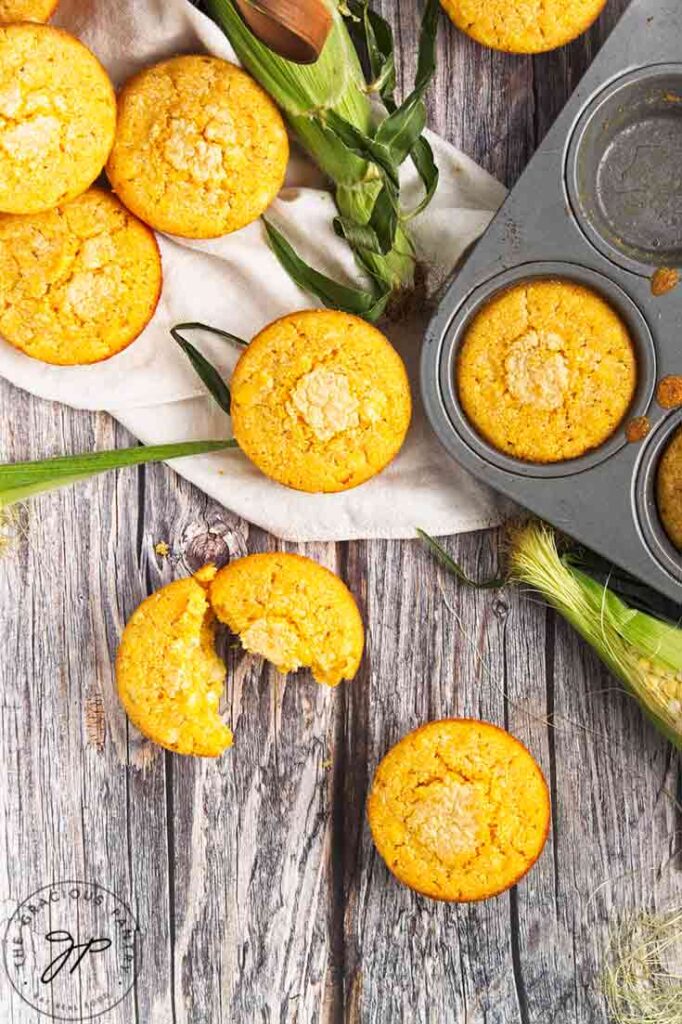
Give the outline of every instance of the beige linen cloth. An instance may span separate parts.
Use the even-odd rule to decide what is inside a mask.
[[[107,410],[145,444],[230,436],[229,420],[212,402],[168,333],[176,322],[198,320],[222,327],[248,340],[270,320],[316,303],[291,282],[267,246],[261,221],[231,235],[212,241],[190,241],[159,235],[165,282],[158,309],[145,331],[126,351],[91,367],[53,367],[27,357],[0,339],[0,375],[41,398],[81,409]],[[424,317],[389,326],[386,331],[407,362],[415,401],[414,419],[403,451],[381,475],[356,489],[332,496],[299,493],[267,480],[238,450],[176,461],[173,468],[229,509],[282,538],[301,541],[412,537],[417,525],[438,536],[489,526],[499,519],[496,497],[447,458],[427,423],[419,399],[418,364]],[[62,0],[55,22],[80,37],[102,60],[117,87],[139,68],[176,53],[205,51],[235,61],[234,53],[221,31],[186,0]],[[440,138],[430,135],[441,175],[438,193],[427,211],[412,223],[417,249],[428,269],[432,288],[446,277],[464,250],[483,231],[504,197],[504,189],[475,163]],[[360,281],[351,253],[331,228],[335,205],[310,161],[294,151],[285,187],[268,214],[308,261],[321,270],[347,282]],[[193,338],[207,357],[228,377],[239,353],[206,334]],[[420,190],[413,168],[404,165],[406,202],[416,199]]]

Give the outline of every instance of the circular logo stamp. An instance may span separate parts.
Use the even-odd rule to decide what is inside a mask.
[[[4,965],[11,984],[23,1001],[40,1013],[59,1021],[85,1021],[99,1016],[110,1010],[125,998],[134,983],[139,959],[139,932],[137,922],[127,905],[113,893],[97,883],[77,881],[63,881],[39,889],[22,902],[9,921],[3,941]]]

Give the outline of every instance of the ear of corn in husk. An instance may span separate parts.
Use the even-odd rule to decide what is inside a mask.
[[[326,304],[376,321],[396,293],[413,288],[416,258],[407,222],[430,201],[437,185],[438,173],[430,146],[422,134],[427,118],[423,98],[435,68],[435,41],[439,8],[438,0],[427,0],[423,19],[415,88],[399,107],[393,97],[395,81],[392,33],[387,23],[369,8],[368,0],[351,0],[340,6],[329,0],[334,25],[319,59],[313,64],[299,65],[277,55],[256,38],[244,22],[232,0],[207,0],[207,10],[228,37],[240,61],[280,106],[295,135],[334,184],[338,215],[333,226],[352,248],[357,261],[372,283],[370,291],[341,285],[304,264],[274,225],[268,225],[269,240],[279,260],[296,282]],[[424,199],[416,210],[404,210],[400,200],[399,168],[408,157],[412,160],[424,184]],[[368,66],[371,80],[367,82],[345,22],[349,23]]]
[[[573,564],[571,558],[559,555],[554,532],[544,524],[532,523],[519,529],[512,538],[510,566],[512,580],[529,585],[540,592],[571,624],[593,648],[602,660],[632,693],[655,724],[678,748],[682,749],[682,630],[679,626],[630,607],[605,585],[597,582]]]

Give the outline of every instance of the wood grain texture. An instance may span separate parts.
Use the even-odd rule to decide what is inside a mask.
[[[341,573],[359,599],[368,628],[368,653],[355,683],[328,692],[304,673],[284,681],[256,660],[230,649],[227,710],[236,734],[236,747],[216,764],[179,758],[153,748],[130,727],[115,698],[112,663],[121,630],[132,609],[153,589],[203,562],[283,546],[229,514],[161,466],[124,471],[32,502],[22,517],[19,545],[0,562],[0,779],[0,900],[5,920],[25,895],[56,878],[81,877],[101,882],[125,899],[139,920],[143,964],[133,994],[103,1019],[109,1024],[358,1024],[607,1024],[598,978],[611,922],[621,913],[680,902],[679,821],[673,803],[679,761],[571,630],[541,604],[523,592],[475,593],[456,587],[417,543],[381,542],[296,547]],[[539,758],[551,787],[554,823],[545,854],[517,889],[483,904],[455,907],[432,903],[397,886],[374,851],[364,818],[364,801],[377,761],[401,735],[426,720],[461,713],[507,725]],[[485,52],[442,21],[437,80],[429,99],[431,124],[511,186],[628,0],[611,0],[597,28],[565,50],[533,59]],[[127,444],[131,439],[109,419],[41,403],[1,384],[2,460]],[[380,5],[396,28],[404,88],[415,71],[419,5],[388,0]],[[492,532],[450,539],[446,546],[472,573],[488,574],[498,565],[503,538]],[[33,1024],[37,1014],[16,998],[0,970],[0,1020]],[[166,559],[153,551],[160,539],[171,547]]]

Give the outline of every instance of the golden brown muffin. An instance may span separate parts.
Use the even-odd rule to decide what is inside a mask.
[[[186,237],[205,238],[231,233],[258,218],[267,208],[283,184],[288,158],[288,141],[282,117],[271,99],[248,74],[230,63],[212,56],[179,56],[142,71],[127,83],[119,97],[116,139],[107,167],[109,179],[125,205],[144,221],[159,230]]]
[[[86,193],[49,212],[23,215],[0,214],[0,335],[26,354],[52,364],[71,365],[102,361],[123,349],[135,339],[152,317],[161,291],[162,274],[160,256],[153,232],[128,212],[114,196],[94,187]]]
[[[475,429],[498,450],[513,457],[538,463],[552,463],[580,456],[606,441],[623,421],[633,399],[637,378],[635,353],[628,329],[614,309],[592,290],[567,280],[546,279],[524,282],[499,293],[476,314],[466,332],[457,358],[457,387],[462,408]]]
[[[355,487],[380,472],[401,449],[411,419],[411,395],[404,363],[385,337],[375,328],[351,314],[327,310],[309,310],[288,315],[267,326],[251,343],[238,360],[231,382],[233,433],[243,451],[264,474],[287,486],[308,492],[335,492]]]
[[[210,600],[216,615],[237,635],[247,650],[265,657],[283,674],[308,666],[317,682],[333,686],[355,676],[361,660],[364,642],[363,624],[354,598],[343,582],[334,574],[310,559],[298,555],[282,553],[266,553],[247,556],[231,563],[217,573],[210,590]]]
[[[219,716],[218,707],[223,691],[226,668],[214,649],[215,617],[208,602],[207,587],[216,569],[206,567],[193,577],[176,581],[162,588],[143,601],[126,625],[117,656],[116,671],[119,696],[130,719],[143,734],[165,748],[181,754],[216,757],[232,744],[232,733]]]
[[[33,22],[46,22],[56,9],[60,0],[0,0],[0,23],[10,23],[26,21]]]
[[[548,834],[550,818],[549,794],[542,772],[526,748],[507,732],[489,723],[460,718],[431,722],[406,736],[388,752],[377,769],[368,801],[368,820],[377,849],[397,879],[423,895],[442,900],[461,902],[487,899],[516,884],[540,856]]]
[[[657,499],[659,514],[665,530],[675,547],[682,551],[682,427],[676,432],[667,447],[660,462],[657,475]]]
[[[51,209],[84,192],[101,172],[113,142],[116,116],[115,96],[107,74],[93,54],[77,39],[65,32],[45,25],[21,23],[0,27],[0,211],[11,213],[35,213]]]
[[[570,42],[588,29],[604,8],[607,0],[543,0],[542,4],[534,0],[441,0],[442,5],[455,25],[478,42],[495,49],[517,53],[537,53],[551,50]]]

